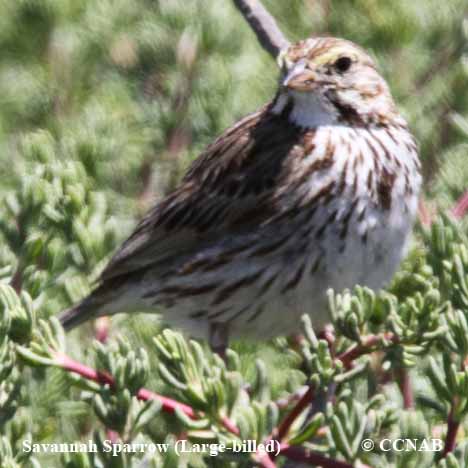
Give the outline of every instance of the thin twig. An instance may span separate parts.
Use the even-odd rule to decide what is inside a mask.
[[[448,416],[447,421],[447,433],[443,452],[442,456],[446,457],[448,453],[450,453],[454,451],[456,447],[456,440],[458,432],[460,425],[460,420],[455,417],[456,408],[459,402],[457,395],[453,399]],[[465,371],[467,364],[468,358],[462,362],[460,367],[462,371]]]
[[[443,452],[443,458],[449,453],[454,452],[456,445],[456,439],[458,431],[460,426],[460,422],[455,419],[454,414],[454,410],[455,404],[452,404],[448,417],[447,424],[447,436],[446,434],[445,444]]]
[[[403,398],[403,408],[408,409],[414,408],[414,398],[413,391],[411,383],[411,378],[410,380],[408,369],[403,367],[399,367],[396,371],[398,384]]]
[[[458,219],[462,219],[468,212],[468,191],[466,191],[460,198],[452,209],[451,211],[454,217]]]
[[[270,457],[268,453],[263,453],[255,459],[259,467],[266,468],[276,468],[276,464],[275,463]]]
[[[108,341],[109,335],[110,324],[110,320],[109,316],[103,316],[98,318],[95,322],[94,326],[95,332],[95,339],[100,342],[102,343],[106,343]]]
[[[426,227],[430,227],[432,224],[436,215],[436,211],[433,206],[431,206],[422,196],[419,201],[418,208],[418,217],[420,222],[422,226]]]
[[[115,382],[112,376],[106,372],[98,371],[76,361],[75,361],[65,354],[56,352],[54,353],[55,363],[64,370],[80,375],[80,376],[98,383],[102,385],[106,384],[112,387]],[[177,408],[193,420],[199,417],[196,413],[193,408],[188,405],[158,394],[142,387],[136,394],[137,398],[144,401],[151,400],[158,400],[162,405],[162,410],[168,413],[174,413]],[[239,430],[235,424],[228,417],[223,417],[221,421],[224,427],[230,432],[237,435],[239,434]]]
[[[241,13],[256,35],[261,46],[274,58],[278,57],[279,52],[289,46],[289,42],[279,28],[275,20],[265,8],[259,0],[233,0],[234,4]]]
[[[281,442],[287,435],[293,423],[314,398],[315,393],[315,389],[311,384],[307,391],[288,414],[279,426],[273,433],[267,442],[273,439],[281,443],[280,454],[291,460],[321,466],[324,468],[351,468],[352,464],[333,459],[327,458],[320,454],[298,447],[292,447]],[[378,345],[387,342],[394,344],[398,342],[398,337],[392,333],[385,333],[380,335],[371,335],[363,338],[360,344],[351,348],[337,356],[336,359],[341,361],[346,368],[351,368],[355,359],[363,355],[373,352]],[[260,466],[267,466],[263,456],[258,459],[258,463],[264,463]]]
[[[10,281],[10,285],[15,291],[18,295],[21,293],[23,280],[23,271],[19,264],[15,272]]]
[[[455,417],[456,408],[459,402],[457,395],[453,399],[448,416],[447,421],[447,431],[444,448],[443,452],[442,457],[446,457],[450,453],[454,451],[456,447],[456,441],[457,435],[460,425],[460,420]],[[462,361],[461,366],[461,370],[464,371],[466,366],[465,361]]]
[[[294,407],[287,415],[278,428],[276,439],[281,442],[288,433],[290,428],[294,422],[304,409],[308,407],[310,403],[314,398],[315,390],[314,386],[310,385],[307,391],[297,403]]]
[[[291,404],[300,400],[308,390],[308,386],[304,385],[297,390],[291,394],[285,397],[279,399],[275,401],[276,407],[277,405],[279,409],[285,409],[291,405]]]
[[[307,390],[293,408],[286,416],[279,426],[273,430],[272,434],[268,437],[264,443],[264,445],[268,445],[271,440],[275,440],[277,443],[281,443],[288,433],[290,428],[299,415],[309,406],[314,396],[315,390],[313,386],[309,385]],[[259,465],[265,468],[272,468],[276,466],[271,459],[275,459],[275,454],[269,454],[257,453],[257,461]]]
[[[56,352],[54,353],[55,363],[64,370],[71,372],[103,385],[114,386],[114,380],[112,376],[108,373],[95,370],[72,359],[65,354]],[[351,464],[328,458],[316,453],[308,451],[299,447],[292,447],[287,444],[282,444],[280,450],[280,454],[291,460],[300,461],[314,465],[318,464],[324,468],[352,468]],[[147,389],[142,388],[137,393],[137,398],[144,401],[151,400],[156,400],[161,402],[163,411],[173,414],[176,409],[183,411],[189,418],[197,419],[198,415],[195,412],[192,407],[155,393]],[[313,389],[309,386],[309,390],[298,403],[280,426],[278,433],[284,437],[292,423],[313,397]],[[276,465],[266,453],[257,459],[257,463],[264,468],[276,468]],[[226,417],[221,419],[223,426],[232,433],[239,435],[239,429],[230,419]]]
[[[342,361],[344,367],[348,369],[352,367],[353,361],[362,356],[370,353],[374,351],[375,347],[385,342],[389,342],[393,344],[397,344],[399,337],[389,332],[378,335],[372,335],[365,337],[361,340],[361,344],[355,346],[351,348],[337,356],[338,360]]]

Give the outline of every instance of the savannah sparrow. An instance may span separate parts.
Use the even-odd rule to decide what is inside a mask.
[[[278,92],[273,100],[226,131],[209,146],[193,164],[177,189],[154,207],[142,220],[114,256],[101,275],[98,287],[78,305],[62,313],[60,322],[68,329],[96,316],[127,311],[163,311],[166,321],[196,337],[208,337],[215,348],[225,346],[228,334],[264,338],[297,331],[301,314],[310,313],[314,327],[321,328],[327,321],[326,290],[331,287],[338,291],[359,284],[378,289],[391,279],[402,257],[416,212],[421,180],[417,146],[404,120],[398,112],[385,81],[379,74],[373,61],[363,49],[346,40],[322,36],[299,42],[280,55],[282,70]]]

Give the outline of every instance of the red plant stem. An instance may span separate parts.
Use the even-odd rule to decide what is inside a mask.
[[[395,345],[398,341],[398,337],[389,332],[382,335],[372,335],[364,338],[359,346],[357,345],[346,351],[337,357],[337,359],[341,360],[344,366],[348,369],[352,367],[354,360],[361,356],[369,353],[373,351],[375,346],[379,345],[384,341],[388,341]],[[405,409],[414,408],[414,398],[411,383],[407,369],[401,368],[397,370],[398,383],[403,397],[404,407]]]
[[[75,373],[87,379],[87,380],[91,380],[103,385],[106,384],[113,385],[114,381],[112,377],[107,373],[97,371],[91,368],[71,359],[71,358],[64,354],[59,352],[54,352],[53,356],[55,359],[55,364],[59,365],[63,369],[73,373]]]
[[[106,431],[106,436],[109,441],[110,439],[112,443],[118,443],[119,439],[120,441],[120,436],[118,432],[112,430],[107,428]]]
[[[280,441],[282,441],[289,431],[290,428],[296,419],[302,412],[310,403],[314,396],[315,391],[314,386],[310,385],[307,391],[297,403],[294,407],[287,415],[278,428],[277,433],[275,438]]]
[[[345,368],[349,369],[353,366],[353,361],[363,355],[368,354],[374,351],[374,347],[380,344],[385,341],[388,341],[394,344],[398,343],[398,337],[392,333],[388,332],[380,335],[371,335],[363,338],[360,344],[353,347],[344,352],[337,356],[338,360],[342,361]]]
[[[403,400],[403,405],[405,409],[409,409],[414,407],[414,399],[411,382],[409,375],[408,369],[401,367],[397,369],[397,378],[399,387],[402,394]]]
[[[102,343],[106,343],[108,339],[109,331],[109,325],[110,325],[108,316],[98,317],[94,322],[94,326],[95,336],[96,340]],[[106,437],[114,443],[119,442],[120,434],[110,428],[106,428]]]
[[[458,219],[462,218],[467,214],[468,210],[468,191],[466,191],[460,198],[452,209],[451,211],[454,217]]]
[[[267,445],[272,440],[280,442],[284,439],[293,423],[300,414],[311,402],[314,396],[315,390],[313,386],[309,385],[307,390],[294,407],[286,416],[278,428],[275,428],[270,436],[266,440],[264,444]],[[266,468],[269,467],[267,459],[270,460],[275,458],[275,454],[258,454],[257,459],[258,463]],[[275,466],[274,464],[270,466]]]
[[[23,271],[20,266],[19,264],[15,272],[10,281],[10,285],[15,291],[18,295],[21,293],[23,281]]]
[[[94,326],[95,332],[95,337],[98,341],[102,343],[106,343],[108,339],[109,335],[110,324],[110,320],[108,316],[102,316],[104,317],[99,317],[95,322]]]
[[[333,347],[336,340],[335,334],[335,330],[331,324],[327,324],[324,328],[319,334],[318,332],[318,337],[319,339],[323,339],[327,342],[331,352],[333,351]]]
[[[286,456],[288,459],[299,462],[306,463],[324,468],[353,468],[353,464],[326,457],[320,454],[297,446],[291,446],[287,444],[281,444],[280,451],[281,455]],[[361,468],[371,468],[366,465],[360,464]]]
[[[264,453],[259,456],[258,456],[256,460],[258,465],[263,468],[276,468],[276,465],[274,461],[270,458],[269,454],[265,453]]]
[[[230,432],[235,435],[240,435],[240,431],[238,427],[236,426],[234,422],[230,420],[227,416],[225,416],[221,418],[221,421],[224,427]]]
[[[455,418],[455,414],[456,408],[458,404],[458,398],[456,395],[453,399],[451,407],[448,415],[447,422],[447,431],[444,448],[443,452],[442,457],[446,457],[448,453],[450,453],[454,451],[456,447],[456,441],[457,435],[460,425],[460,421]],[[460,367],[463,372],[468,364],[468,358],[465,358],[462,362]]]
[[[428,227],[432,225],[435,214],[434,210],[429,206],[423,197],[421,197],[419,201],[418,210],[418,214],[419,220],[423,226]]]
[[[55,363],[65,370],[79,375],[102,385],[108,384],[111,388],[114,384],[114,380],[112,376],[105,372],[97,371],[72,359],[64,353],[54,352]],[[151,400],[156,400],[161,402],[163,411],[170,413],[174,413],[177,408],[192,419],[197,419],[198,417],[193,408],[188,405],[158,394],[142,387],[137,393],[137,398],[144,401]],[[230,432],[236,435],[239,435],[239,430],[235,424],[228,417],[223,417],[221,421],[225,428]]]
[[[459,421],[455,420],[454,415],[454,408],[455,404],[452,404],[448,417],[447,426],[447,432],[443,454],[443,458],[449,453],[453,452],[455,450],[457,433],[460,425]]]
[[[103,385],[107,384],[113,387],[114,381],[112,376],[105,372],[97,371],[72,359],[64,353],[54,352],[55,363],[61,368]],[[350,464],[336,460],[327,458],[322,455],[297,447],[292,447],[287,444],[282,444],[280,448],[280,453],[289,459],[322,466],[324,468],[354,468]],[[142,387],[137,393],[137,398],[141,400],[156,400],[162,402],[162,407],[165,412],[173,413],[177,408],[181,410],[188,416],[195,419],[198,418],[194,410],[189,406],[158,394]],[[291,412],[285,419],[278,429],[278,438],[283,438],[296,418],[309,403],[314,394],[314,389],[310,386],[308,390]],[[276,464],[270,458],[268,454],[264,454],[257,460],[258,464],[264,468],[276,468]],[[225,417],[222,420],[224,427],[231,432],[237,435],[239,434],[239,430],[232,421]]]
[[[281,409],[285,409],[291,404],[300,400],[304,395],[307,391],[308,387],[304,386],[299,389],[293,393],[286,397],[278,399],[275,403],[278,408]]]
[[[348,369],[352,367],[354,360],[373,351],[375,347],[385,341],[397,343],[399,338],[392,333],[385,333],[381,335],[373,335],[363,338],[361,343],[344,352],[337,357],[344,365]],[[353,466],[350,464],[327,458],[319,454],[307,451],[298,447],[291,447],[286,444],[282,444],[281,454],[292,460],[306,462],[322,466],[324,468],[349,468]],[[273,439],[281,442],[286,436],[295,420],[310,403],[314,399],[315,390],[313,386],[309,386],[308,390],[300,399],[291,411],[287,415],[278,428],[267,441]],[[407,403],[413,405],[412,394],[408,393],[407,398]]]

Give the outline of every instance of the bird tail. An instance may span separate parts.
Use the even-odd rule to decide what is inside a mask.
[[[70,330],[90,319],[95,318],[101,315],[99,312],[102,304],[98,303],[91,294],[79,303],[61,312],[58,317],[61,324],[66,331]]]

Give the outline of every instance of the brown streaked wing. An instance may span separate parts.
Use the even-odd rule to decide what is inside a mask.
[[[257,112],[245,118],[225,132],[207,148],[193,164],[177,189],[149,211],[137,226],[135,230],[116,253],[102,273],[100,280],[104,281],[158,264],[163,264],[173,258],[190,253],[202,246],[222,238],[227,233],[242,232],[276,215],[272,193],[288,171],[288,165],[284,162],[289,158],[303,155],[304,148],[299,144],[304,131],[289,122],[286,114],[278,115],[271,113],[269,104]]]

